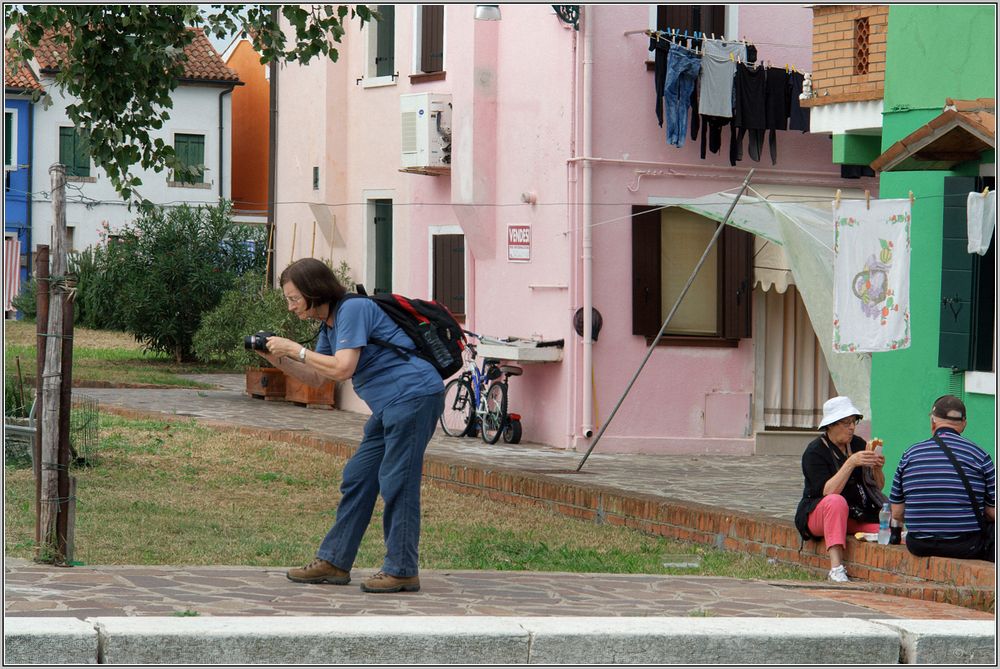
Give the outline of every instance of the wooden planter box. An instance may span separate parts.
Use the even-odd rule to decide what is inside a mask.
[[[246,393],[252,397],[267,400],[284,400],[286,393],[286,377],[282,371],[276,368],[246,368]]]
[[[328,381],[318,388],[308,385],[288,375],[285,380],[285,394],[284,399],[297,405],[318,409],[334,409],[335,385],[333,381]]]

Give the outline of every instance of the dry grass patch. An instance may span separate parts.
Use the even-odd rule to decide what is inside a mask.
[[[84,348],[107,349],[117,349],[138,352],[142,352],[142,345],[127,333],[74,327],[74,346]],[[5,320],[5,345],[36,346],[36,322]]]

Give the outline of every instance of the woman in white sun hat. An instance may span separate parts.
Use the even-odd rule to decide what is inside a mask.
[[[885,498],[881,491],[884,484],[883,467],[885,460],[883,455],[867,448],[867,441],[853,433],[863,416],[847,396],[830,398],[823,406],[824,414],[820,424],[822,434],[807,446],[802,457],[802,467],[805,480],[804,492],[795,514],[795,524],[804,540],[824,538],[831,561],[829,580],[837,582],[850,581],[842,561],[847,532],[878,532],[878,513]],[[872,479],[865,485],[864,467],[871,467]]]

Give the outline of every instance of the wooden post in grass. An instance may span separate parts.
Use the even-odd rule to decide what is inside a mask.
[[[72,560],[68,538],[72,533],[70,508],[76,503],[70,489],[75,488],[70,476],[71,450],[70,436],[71,430],[73,338],[74,328],[74,305],[76,277],[69,271],[68,258],[65,262],[65,280],[62,290],[64,294],[61,348],[61,368],[59,413],[58,474],[57,551],[57,555],[67,562]],[[62,227],[65,232],[65,211],[62,217]]]
[[[36,431],[33,446],[33,470],[35,482],[35,546],[41,546],[41,494],[42,486],[41,471],[42,437],[44,433],[40,418],[44,395],[43,384],[43,374],[45,362],[49,308],[49,245],[37,245],[36,249],[35,262],[36,294],[36,363],[35,374],[36,378],[35,421]]]
[[[43,399],[39,421],[42,427],[41,470],[41,503],[39,561],[61,564],[64,556],[58,552],[57,537],[57,519],[59,511],[60,427],[60,412],[62,365],[62,345],[55,335],[63,333],[64,305],[67,298],[65,287],[66,261],[65,238],[66,234],[65,211],[65,166],[55,163],[50,169],[53,215],[52,239],[53,249],[51,256],[49,284],[49,308],[44,367],[39,373],[42,379]]]

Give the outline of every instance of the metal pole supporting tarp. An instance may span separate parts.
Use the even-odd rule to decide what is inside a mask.
[[[575,471],[580,471],[613,419],[663,335],[667,326],[670,322],[722,232],[737,204],[750,183],[754,171],[752,168],[747,175],[735,198],[691,274],[656,336],[650,345],[644,358],[612,411],[577,467]]]

